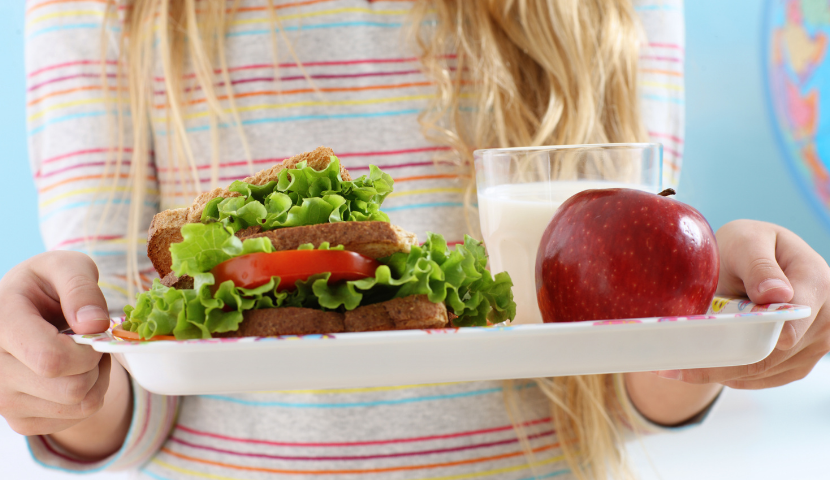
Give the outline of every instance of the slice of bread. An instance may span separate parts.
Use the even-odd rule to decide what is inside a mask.
[[[382,258],[398,252],[408,253],[413,245],[418,244],[416,235],[390,223],[379,221],[372,221],[356,222],[342,222],[276,229],[249,235],[241,238],[251,238],[268,237],[276,251],[297,249],[300,245],[310,243],[317,247],[324,242],[329,242],[330,246],[343,245],[345,250],[355,252],[376,259]]]
[[[448,313],[444,303],[431,303],[426,295],[412,295],[407,297],[394,299],[376,304],[359,307],[353,310],[345,312],[344,326],[346,331],[351,332],[394,330],[444,328],[448,323]]]
[[[180,231],[183,224],[199,222],[205,206],[210,200],[219,197],[225,198],[239,196],[234,192],[230,192],[225,188],[218,188],[208,192],[203,193],[196,198],[190,207],[163,211],[154,216],[148,234],[148,255],[155,269],[161,278],[165,278],[170,272],[172,261],[169,249],[170,244],[183,241]],[[313,151],[292,157],[270,168],[261,171],[253,176],[245,178],[243,181],[257,185],[262,185],[277,179],[281,171],[287,168],[291,168],[303,161],[319,171],[327,167],[334,152],[328,147],[319,147]],[[340,164],[340,177],[347,182],[353,180],[348,171]],[[238,232],[238,236],[244,233]],[[328,240],[334,245],[334,241]]]
[[[391,330],[445,328],[448,324],[448,315],[444,303],[431,303],[426,295],[412,295],[362,307],[343,313],[306,308],[286,307],[246,311],[237,331],[213,334],[218,337],[272,336],[283,335],[298,335]]]
[[[295,250],[301,245],[310,243],[317,247],[324,242],[328,242],[332,246],[343,245],[345,250],[355,252],[376,259],[382,258],[400,252],[408,253],[413,245],[417,245],[417,237],[413,234],[387,222],[375,221],[364,222],[343,222],[284,228],[261,232],[256,228],[250,228],[236,233],[241,240],[249,238],[268,237],[276,251]],[[161,283],[168,287],[183,288],[192,288],[193,282],[186,276],[179,278],[170,269],[171,260],[168,249],[167,262],[161,265],[167,271],[162,277]]]
[[[292,307],[283,307],[245,311],[244,318],[237,331],[226,333],[233,337],[256,336],[302,335],[340,332],[344,331],[344,321],[342,313],[315,309]]]

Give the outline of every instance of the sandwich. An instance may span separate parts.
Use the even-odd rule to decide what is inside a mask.
[[[178,340],[223,337],[295,335],[475,326],[503,323],[516,317],[511,280],[506,271],[493,276],[486,268],[487,259],[483,244],[468,236],[451,251],[442,235],[428,232],[426,241],[419,246],[416,235],[390,223],[389,217],[379,208],[393,189],[393,178],[373,165],[368,174],[354,180],[330,148],[321,147],[311,152],[296,156],[245,179],[199,195],[190,207],[163,211],[154,217],[149,232],[147,253],[159,277],[148,291],[138,294],[135,305],[125,307],[125,319],[119,329],[137,334],[140,339],[174,336]]]

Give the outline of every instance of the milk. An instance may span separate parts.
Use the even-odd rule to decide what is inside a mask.
[[[512,277],[514,297],[517,304],[517,316],[513,323],[542,323],[542,318],[536,302],[535,268],[536,255],[543,233],[558,207],[571,196],[583,190],[610,188],[631,188],[647,190],[646,186],[596,181],[557,181],[545,182],[506,184],[490,187],[478,192],[478,199],[482,234],[489,256],[490,269],[494,274],[506,270]]]

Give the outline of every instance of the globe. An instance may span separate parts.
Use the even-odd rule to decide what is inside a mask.
[[[801,189],[824,219],[826,225],[830,226],[830,118],[830,60],[827,52],[830,33],[830,0],[767,0],[765,8],[765,54],[767,90],[777,135],[788,164]]]

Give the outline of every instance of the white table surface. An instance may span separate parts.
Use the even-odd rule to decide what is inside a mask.
[[[824,357],[806,379],[778,388],[756,391],[728,390],[723,401],[702,426],[674,434],[653,436],[642,440],[646,453],[640,445],[629,444],[629,450],[643,480],[713,480],[717,479],[788,480],[830,479],[830,357]],[[654,468],[648,462],[649,456]]]
[[[710,417],[705,425],[678,433],[645,438],[642,445],[630,444],[629,449],[635,466],[644,480],[716,480],[720,479],[789,480],[830,479],[830,358],[824,358],[806,379],[780,388],[760,391],[728,391],[720,406]],[[22,438],[11,430],[5,422],[0,422],[0,456],[3,460],[1,478],[13,480],[64,480],[81,478],[91,480],[126,480],[127,474],[100,473],[81,477],[40,468],[31,459]]]

